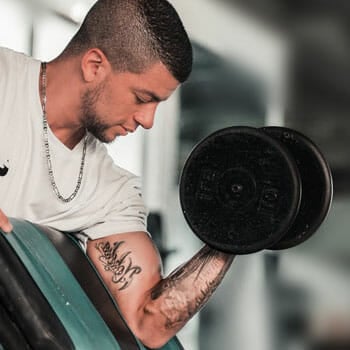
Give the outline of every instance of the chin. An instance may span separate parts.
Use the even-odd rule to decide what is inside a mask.
[[[117,138],[117,136],[113,138],[104,138],[101,140],[100,138],[100,141],[104,143],[109,144],[113,143]]]
[[[114,135],[110,137],[109,138],[106,134],[106,137],[105,137],[103,142],[108,144],[112,143],[117,139],[123,136],[124,135],[116,134],[118,135]]]
[[[91,132],[93,136],[101,142],[104,143],[110,143],[115,139],[111,137],[106,133],[104,132]]]

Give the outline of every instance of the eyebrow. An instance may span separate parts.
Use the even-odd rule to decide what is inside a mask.
[[[151,101],[156,102],[160,102],[164,101],[169,97],[163,98],[162,98],[157,95],[151,91],[143,89],[135,89],[135,92],[148,95],[150,98],[151,96]]]

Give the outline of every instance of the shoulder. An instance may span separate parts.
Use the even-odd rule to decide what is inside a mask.
[[[146,225],[147,211],[142,192],[142,182],[140,177],[116,165],[106,149],[105,145],[96,140],[89,139],[89,155],[87,163],[86,176],[89,182],[86,193],[91,190],[91,198],[86,202],[92,202],[94,206],[101,213],[101,217],[97,223],[84,230],[90,238],[95,238],[108,236],[114,233],[133,232],[139,231],[146,232],[147,230]]]
[[[10,49],[2,47],[0,47],[0,65],[6,67],[4,66],[9,66],[13,58],[15,57],[17,53],[14,51]]]
[[[9,49],[0,47],[0,68],[1,82],[5,82],[7,77],[11,74],[11,69],[13,66],[13,61],[15,60],[14,55],[15,57],[15,52]]]
[[[36,61],[35,59],[23,53],[14,51],[14,50],[8,48],[2,47],[0,47],[0,65],[4,68],[9,68],[15,66],[19,66],[17,67],[21,68],[21,65],[26,63],[27,62],[31,62]]]
[[[105,202],[104,208],[110,213],[114,213],[118,212],[118,215],[124,214],[129,217],[131,209],[138,213],[146,213],[145,205],[142,193],[142,179],[138,176],[116,164],[110,155],[105,145],[91,136],[89,140],[88,148],[89,152],[88,163],[88,177],[91,183],[96,183],[95,191],[99,198],[104,198]]]
[[[40,64],[39,61],[23,53],[17,52],[11,49],[0,47],[0,81],[3,88],[7,87],[12,89],[16,86],[22,86],[22,84],[18,84],[18,78],[26,76],[31,78],[33,74],[28,72],[36,72]],[[10,84],[10,87],[7,85],[2,84]]]

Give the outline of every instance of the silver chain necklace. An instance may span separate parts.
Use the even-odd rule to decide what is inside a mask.
[[[41,63],[41,75],[42,87],[41,91],[42,99],[43,121],[43,137],[44,147],[47,164],[48,169],[48,173],[52,188],[58,199],[63,202],[67,203],[73,200],[76,196],[81,186],[83,176],[85,160],[87,144],[87,140],[88,136],[87,133],[85,134],[81,161],[79,173],[75,189],[71,195],[67,197],[63,197],[60,192],[56,183],[54,176],[48,138],[48,125],[46,111],[47,96],[46,91],[46,62]]]

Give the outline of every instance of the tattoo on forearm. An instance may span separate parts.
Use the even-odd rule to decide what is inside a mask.
[[[120,247],[126,242],[121,241],[119,242],[114,242],[112,247],[109,242],[102,242],[95,245],[95,247],[100,253],[99,260],[104,265],[104,270],[112,272],[112,282],[118,285],[120,290],[124,290],[130,285],[133,280],[134,276],[141,273],[142,269],[138,266],[133,264],[130,254],[131,254],[131,251],[121,253]]]
[[[182,324],[190,319],[208,300],[220,283],[223,278],[233,259],[233,256],[229,257],[223,253],[213,250],[208,247],[204,247],[197,255],[192,258],[189,262],[173,272],[170,276],[160,282],[152,291],[151,296],[153,300],[162,299],[160,304],[161,312],[166,317],[166,328],[170,329]]]

